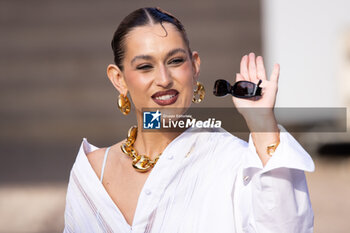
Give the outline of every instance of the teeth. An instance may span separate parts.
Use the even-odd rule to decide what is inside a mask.
[[[156,99],[161,100],[167,100],[172,98],[176,95],[162,95],[164,96],[155,97]]]

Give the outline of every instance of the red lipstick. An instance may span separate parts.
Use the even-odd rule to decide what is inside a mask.
[[[165,91],[161,91],[157,92],[151,96],[154,102],[155,102],[159,105],[163,106],[165,105],[169,105],[175,103],[178,97],[179,93],[178,91],[174,89],[172,89]]]

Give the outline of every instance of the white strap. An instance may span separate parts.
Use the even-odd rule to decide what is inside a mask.
[[[104,159],[102,167],[101,175],[100,179],[101,183],[102,183],[104,171],[105,166],[108,155],[108,150],[109,152],[110,147],[108,147],[105,152]]]

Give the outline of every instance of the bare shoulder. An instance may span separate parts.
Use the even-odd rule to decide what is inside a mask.
[[[101,169],[102,171],[102,166],[107,147],[103,147],[105,148],[100,148],[91,152],[87,153],[87,155],[86,155],[91,166],[95,172],[98,176],[100,179]],[[123,140],[111,146],[111,150],[113,148],[120,148],[120,145],[126,140]]]
[[[91,166],[97,175],[100,176],[99,174],[101,173],[102,168],[102,164],[105,152],[107,148],[102,148],[95,150],[91,152],[90,152],[86,155]]]

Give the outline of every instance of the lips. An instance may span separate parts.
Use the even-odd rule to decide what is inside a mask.
[[[153,100],[153,101],[162,106],[171,104],[175,103],[178,97],[179,92],[178,91],[174,89],[169,89],[171,90],[157,92],[151,96]]]

